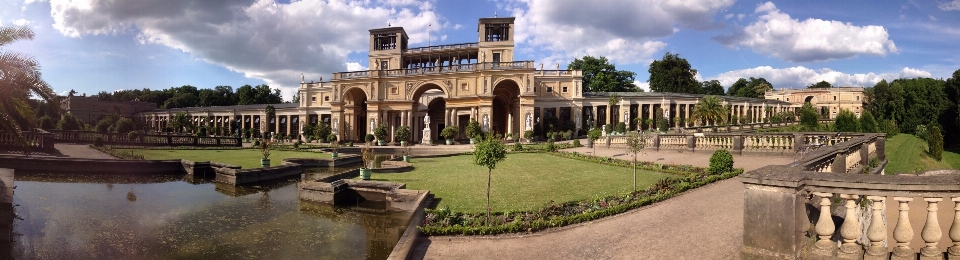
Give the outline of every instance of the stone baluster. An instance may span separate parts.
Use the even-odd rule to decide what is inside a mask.
[[[921,255],[921,259],[927,259],[931,258],[938,259],[942,259],[942,253],[937,245],[942,236],[941,228],[938,222],[937,214],[938,210],[937,203],[943,199],[941,198],[923,198],[928,203],[927,208],[927,219],[921,231],[921,237],[927,245],[920,249]]]
[[[840,248],[840,252],[844,254],[860,256],[862,247],[856,243],[857,239],[860,237],[861,233],[860,225],[858,221],[859,217],[856,212],[857,208],[857,204],[856,200],[860,197],[858,195],[850,194],[841,194],[840,197],[846,200],[845,204],[846,212],[843,223],[841,227],[840,233],[843,239],[843,242]]]
[[[831,216],[830,209],[831,202],[830,199],[833,195],[831,193],[815,192],[813,194],[821,198],[820,205],[820,214],[816,225],[815,230],[819,238],[815,245],[816,248],[824,254],[831,255],[836,249],[836,243],[832,242],[830,239],[836,229]]]
[[[899,203],[899,215],[897,225],[894,230],[893,236],[896,241],[897,245],[893,250],[893,255],[892,259],[916,259],[913,250],[909,247],[910,242],[913,238],[913,230],[910,224],[909,215],[909,207],[908,203],[914,199],[906,197],[895,197],[893,199]]]
[[[949,236],[953,242],[952,246],[948,248],[948,253],[949,259],[960,259],[960,197],[953,197],[952,200],[955,204],[954,211],[955,209],[955,216],[953,222],[949,231]]]
[[[873,202],[872,207],[871,222],[868,231],[867,237],[870,241],[870,245],[867,249],[866,255],[873,259],[888,259],[887,247],[882,244],[886,238],[887,233],[886,224],[883,218],[882,213],[886,196],[867,196],[867,199]]]

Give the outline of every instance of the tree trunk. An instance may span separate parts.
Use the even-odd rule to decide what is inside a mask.
[[[637,175],[637,163],[636,154],[634,154],[633,167],[633,180],[634,192],[638,191],[637,190],[637,183],[636,179]]]
[[[492,169],[488,169],[488,174],[487,193],[487,225],[490,226],[490,214],[491,210],[490,203],[490,192],[492,173]]]

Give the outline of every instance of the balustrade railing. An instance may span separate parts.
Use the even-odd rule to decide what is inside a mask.
[[[758,153],[772,155],[784,155],[796,153],[800,149],[806,147],[811,155],[807,156],[799,163],[812,170],[818,169],[830,171],[834,158],[820,155],[812,152],[818,148],[838,145],[856,138],[865,138],[865,152],[869,158],[877,157],[878,143],[883,141],[877,141],[881,136],[852,133],[841,133],[838,137],[837,133],[826,133],[813,132],[809,133],[717,133],[675,134],[647,134],[647,148],[656,150],[667,149],[696,151],[701,150],[716,150],[725,149],[739,155],[745,153]],[[596,142],[601,145],[612,147],[626,147],[628,137],[620,135],[601,136]],[[844,150],[843,165],[853,168],[858,167],[863,163],[858,150]],[[849,149],[853,143],[847,143],[844,149]]]
[[[347,72],[340,72],[334,73],[334,79],[353,79],[357,78],[386,77],[406,76],[417,75],[428,75],[441,73],[474,72],[481,70],[505,70],[528,69],[533,69],[533,61],[515,61],[513,62],[493,62],[470,64],[456,64],[444,66],[439,66],[415,68],[408,68],[384,70],[374,70]],[[568,70],[563,75],[573,75]]]
[[[19,137],[14,133],[6,132],[0,132],[0,148],[8,149],[21,150],[25,148],[32,151],[39,151],[48,152],[55,151],[54,144],[54,135],[48,132],[40,130],[34,132],[20,132],[23,138],[22,142]],[[26,147],[22,147],[25,143]]]
[[[74,131],[50,130],[53,140],[57,142],[84,143],[93,143],[98,137],[102,139],[104,144],[113,145],[159,146],[214,146],[237,147],[242,146],[241,139],[232,137],[201,137],[186,135],[139,135],[135,138],[131,138],[127,133],[108,133],[84,131]]]

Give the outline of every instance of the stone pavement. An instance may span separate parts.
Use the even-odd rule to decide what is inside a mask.
[[[735,178],[696,189],[665,201],[607,218],[528,235],[505,235],[484,237],[436,236],[423,238],[418,241],[413,254],[414,259],[734,259],[739,258],[739,249],[742,244],[743,208],[743,185]],[[640,160],[657,161],[706,167],[712,152],[708,152],[646,151],[646,155],[641,155]],[[745,156],[735,156],[735,166],[751,170],[772,164],[784,164],[792,162],[792,157]],[[632,159],[623,148],[596,148],[597,155],[625,159]],[[593,154],[593,149],[583,147],[565,150]]]
[[[28,157],[67,157],[74,158],[97,159],[116,159],[116,158],[92,148],[87,144],[56,143],[54,147],[57,151],[50,153],[30,153]],[[22,151],[4,150],[0,150],[0,155],[7,156],[23,156]]]

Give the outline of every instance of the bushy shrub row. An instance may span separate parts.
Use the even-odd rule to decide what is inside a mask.
[[[670,198],[687,190],[699,187],[717,181],[733,177],[743,173],[742,168],[718,175],[697,174],[682,178],[664,178],[646,190],[594,199],[569,202],[560,204],[550,203],[538,210],[515,212],[499,212],[493,213],[490,223],[486,223],[486,216],[484,212],[470,213],[452,212],[448,209],[426,210],[427,215],[419,229],[423,233],[429,235],[484,235],[510,233],[532,232],[554,227],[559,227],[593,220],[622,213],[637,208]]]
[[[105,153],[111,156],[115,157],[119,159],[130,160],[145,160],[144,156],[130,151],[124,151],[113,149],[113,147],[107,146],[99,146],[91,145],[90,147]]]
[[[704,174],[708,173],[706,168],[687,165],[664,164],[645,161],[639,161],[637,164],[637,169],[661,172],[665,173],[681,175],[700,174]],[[551,154],[562,157],[584,161],[609,165],[624,167],[632,169],[633,165],[632,161],[607,157],[601,157],[575,152],[568,152],[559,151]]]

